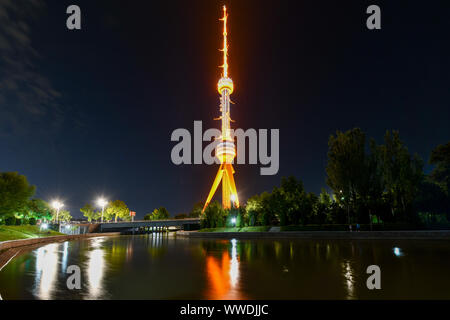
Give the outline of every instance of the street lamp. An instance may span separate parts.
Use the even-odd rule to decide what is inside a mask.
[[[107,204],[107,200],[103,199],[105,198],[101,198],[97,200],[97,204],[102,208],[101,221],[102,223],[103,221],[104,208]]]
[[[60,209],[65,205],[63,203],[57,200],[56,200],[52,202],[52,206],[56,211],[56,222],[59,223],[59,213]]]

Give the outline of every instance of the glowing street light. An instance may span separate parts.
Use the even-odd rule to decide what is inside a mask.
[[[99,198],[97,201],[98,207],[99,205],[102,209],[101,220],[102,223],[103,221],[104,208],[107,204],[107,200],[106,200],[103,198]]]
[[[56,221],[58,224],[59,220],[59,213],[60,209],[65,205],[63,203],[57,200],[53,201],[51,205],[52,205],[52,208],[56,210]]]

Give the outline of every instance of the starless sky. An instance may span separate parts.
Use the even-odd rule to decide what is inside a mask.
[[[235,84],[231,114],[236,128],[280,128],[280,170],[276,176],[259,176],[260,165],[237,165],[235,177],[241,201],[278,185],[282,176],[293,175],[301,179],[308,191],[318,192],[324,187],[328,137],[337,131],[359,127],[380,143],[387,128],[399,130],[410,151],[419,153],[426,161],[435,146],[449,141],[450,63],[448,1],[262,1],[251,0],[227,1],[168,1],[60,0],[56,1],[0,0],[0,171],[19,171],[37,186],[37,197],[49,200],[57,197],[63,200],[73,216],[81,216],[80,207],[102,195],[111,200],[122,199],[141,218],[156,207],[166,206],[171,214],[188,212],[194,202],[205,200],[217,170],[217,165],[173,165],[169,154],[175,143],[170,141],[172,130],[186,128],[193,132],[193,120],[202,120],[204,128],[219,127],[219,97],[216,87],[221,71],[221,25],[222,5],[227,4],[229,15],[229,53],[230,75]],[[366,6],[377,3],[382,9],[382,30],[371,31],[366,28]],[[73,3],[79,5],[82,12],[82,31],[69,31],[66,27],[66,8]]]

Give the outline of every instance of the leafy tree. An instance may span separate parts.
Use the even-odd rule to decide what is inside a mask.
[[[26,177],[15,172],[0,172],[0,216],[5,215],[3,216],[15,215],[13,214],[24,212],[26,209],[29,198],[34,194],[35,190],[35,186],[29,184]]]
[[[350,220],[350,208],[355,211],[357,200],[358,192],[361,185],[366,162],[365,147],[365,135],[359,128],[355,128],[344,133],[339,131],[336,132],[336,136],[331,135],[329,141],[328,161],[326,169],[328,186],[332,189],[334,193],[339,195],[337,202],[343,204],[348,210],[348,215],[347,220]]]
[[[201,223],[201,227],[204,228],[210,228],[223,227],[225,224],[225,218],[227,214],[226,212],[218,201],[212,201],[205,210],[204,214],[202,216]]]
[[[318,198],[314,193],[310,192],[309,192],[302,197],[302,199],[300,207],[300,215],[302,224],[308,224],[314,222],[316,219],[318,203]]]
[[[280,198],[278,193],[274,196],[267,192],[263,192],[260,197],[261,197],[262,208],[261,213],[258,217],[258,225],[270,225],[279,223],[277,216],[277,212],[279,212],[279,204]]]
[[[316,216],[316,223],[321,224],[327,223],[328,222],[332,222],[331,211],[331,207],[333,202],[331,197],[325,189],[322,189],[320,194],[318,198]]]
[[[144,216],[144,220],[160,220],[169,219],[170,217],[170,215],[168,211],[165,207],[159,207],[161,208],[154,209],[154,211],[150,214],[146,214],[148,215]]]
[[[253,226],[258,225],[261,219],[260,217],[262,213],[262,197],[259,195],[254,195],[248,199],[245,207],[246,209],[246,219],[248,220],[248,224],[249,226]]]
[[[49,204],[45,201],[41,199],[32,199],[27,202],[27,215],[30,219],[34,218],[35,219],[41,219],[46,220],[48,221],[52,219],[52,210]]]
[[[193,208],[189,214],[189,217],[192,218],[196,218],[201,216],[204,204],[203,202],[198,202],[194,204]]]
[[[58,220],[61,222],[69,222],[72,218],[69,211],[67,210],[60,210],[60,211],[58,215]],[[56,212],[54,217],[56,221]]]
[[[358,197],[360,201],[360,215],[357,220],[361,222],[366,222],[371,221],[372,215],[377,213],[376,210],[382,204],[384,188],[385,188],[383,177],[383,168],[382,147],[376,145],[375,141],[371,138],[370,145],[370,153],[364,158],[364,169],[362,173],[358,190]]]
[[[436,222],[436,216],[446,214],[448,220],[450,220],[449,203],[449,199],[443,188],[438,184],[433,181],[433,179],[424,179],[421,183],[419,189],[418,195],[415,199],[415,207],[418,212],[425,218],[426,222]]]
[[[116,201],[111,201],[105,209],[104,212],[104,216],[105,216],[107,220],[112,220],[114,217],[114,221],[117,222],[118,218],[119,218],[123,220],[128,220],[130,219],[129,215],[130,211],[129,209],[123,201],[119,200],[114,200]]]
[[[90,223],[92,220],[96,220],[100,218],[101,214],[101,212],[100,211],[96,211],[94,207],[91,204],[87,203],[79,210],[83,213],[83,214],[88,220]]]
[[[299,224],[300,221],[305,222],[307,220],[306,216],[308,213],[304,211],[304,201],[306,196],[304,188],[303,183],[295,178],[293,175],[287,178],[283,177],[281,181],[281,185],[280,189],[274,189],[273,196],[277,199],[278,197],[278,209],[278,215],[281,225],[292,224]]]
[[[430,176],[433,182],[437,183],[449,196],[450,194],[450,141],[448,144],[442,145],[437,146],[432,152],[429,163],[435,165],[435,167]]]
[[[383,162],[383,178],[385,182],[385,186],[391,205],[392,220],[399,221],[411,220],[412,216],[412,205],[420,184],[423,178],[423,162],[417,154],[411,156],[403,142],[400,140],[398,130],[391,133],[387,131],[385,137],[385,145],[381,146]]]

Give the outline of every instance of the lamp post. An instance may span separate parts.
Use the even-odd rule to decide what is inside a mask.
[[[59,223],[59,213],[60,209],[65,205],[63,203],[57,200],[56,200],[52,202],[52,206],[56,211],[56,222]]]
[[[102,208],[101,221],[102,222],[103,222],[104,208],[106,206],[107,202],[105,199],[101,198],[97,200],[97,204]]]

